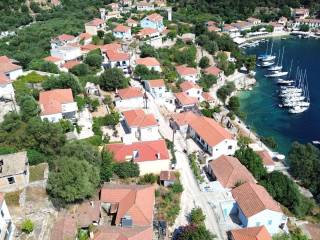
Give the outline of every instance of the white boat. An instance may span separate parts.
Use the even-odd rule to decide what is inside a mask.
[[[261,65],[263,67],[267,67],[271,66],[275,64],[275,62],[270,61],[272,62],[262,62]]]
[[[280,94],[280,97],[286,98],[300,96],[303,94],[299,92],[294,92],[292,93],[286,93]]]
[[[279,49],[279,55],[277,63],[275,66],[271,66],[271,67],[267,69],[270,71],[281,71],[283,67],[282,66],[284,53],[284,49],[283,47],[282,55],[281,57],[281,53]],[[281,58],[281,62],[280,60]]]
[[[268,62],[272,61],[276,59],[276,56],[272,55],[268,55],[261,59],[262,62]]]
[[[303,96],[295,96],[291,97],[288,97],[283,100],[284,103],[296,102],[304,100],[306,98]]]
[[[299,88],[287,88],[289,89],[285,89],[281,90],[281,94],[286,93],[292,93],[296,92],[301,93],[303,92],[303,90]]]
[[[277,81],[278,84],[283,84],[287,85],[295,83],[295,81],[291,80],[280,79],[280,77]]]
[[[293,114],[305,112],[307,109],[308,111],[308,107],[304,107],[296,106],[294,107],[290,109],[289,108],[289,113],[293,113]]]
[[[311,142],[314,144],[315,145],[320,145],[320,141],[315,140]]]
[[[269,78],[278,77],[282,77],[287,75],[289,73],[287,72],[275,71],[277,72],[272,72],[274,73],[264,75],[264,76]]]
[[[270,71],[281,71],[283,67],[278,65],[274,65],[276,66],[273,66],[267,69]]]

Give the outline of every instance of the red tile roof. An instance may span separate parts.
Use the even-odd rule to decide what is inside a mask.
[[[200,89],[202,88],[198,85],[188,81],[185,81],[181,83],[180,86],[181,90],[184,92],[188,91],[189,90],[194,88],[195,89]]]
[[[120,24],[116,26],[113,30],[113,32],[128,32],[130,29],[130,27],[122,25],[123,24]]]
[[[173,171],[161,171],[160,174],[160,181],[176,181],[177,179],[177,172]]]
[[[47,56],[49,57],[45,57],[43,60],[45,61],[54,63],[62,61],[62,59],[52,56]]]
[[[222,156],[215,160],[212,160],[209,164],[209,165],[212,170],[214,175],[220,183],[224,188],[233,188],[238,183],[252,182],[255,183],[256,181],[252,175],[247,169],[246,167],[242,165],[238,159],[234,157],[222,155]]]
[[[217,76],[223,71],[219,69],[219,68],[215,66],[211,66],[209,67],[204,70],[205,74]]]
[[[5,85],[11,83],[10,79],[4,74],[2,73],[0,73],[0,85]]]
[[[77,232],[77,227],[75,219],[68,215],[67,216],[59,217],[57,221],[55,223],[51,232],[51,236],[50,239],[53,240],[60,240],[71,239],[75,239]]]
[[[86,228],[90,226],[90,225],[94,223],[98,223],[100,219],[101,203],[100,201],[93,201],[89,202],[85,202],[78,206],[76,213],[77,219],[77,226],[81,227],[82,228]]]
[[[153,232],[152,227],[147,226],[145,227],[121,227],[109,226],[103,225],[105,226],[99,226],[96,231],[98,233],[95,233],[93,240],[152,240],[153,238]]]
[[[22,68],[22,67],[13,63],[12,63],[11,59],[10,59],[6,56],[0,56],[0,73],[8,73]]]
[[[230,140],[233,139],[231,133],[229,132],[218,123],[212,119],[203,116],[199,116],[198,118],[190,122],[190,127],[197,132],[197,133],[209,146],[213,147],[225,140],[228,139]]]
[[[152,28],[144,28],[140,30],[138,34],[138,35],[143,36],[148,36],[158,33],[158,31],[156,29]]]
[[[180,126],[188,125],[190,122],[196,119],[197,119],[198,116],[192,112],[191,111],[187,111],[187,112],[178,113],[172,116],[172,119]]]
[[[208,26],[207,28],[209,32],[219,32],[221,29],[219,27],[213,26]]]
[[[105,50],[105,52],[109,60],[113,62],[114,61],[126,61],[130,59],[130,57],[129,53],[119,52],[115,50]]]
[[[183,106],[190,105],[194,105],[198,103],[198,99],[193,97],[191,97],[184,92],[177,92],[179,93],[174,93],[174,95],[179,103]]]
[[[41,109],[41,115],[48,115],[60,113],[62,112],[62,104],[65,104],[74,102],[72,93],[71,89],[54,89],[56,90],[52,90],[41,92],[40,93],[39,98],[39,102]]]
[[[82,33],[79,35],[79,39],[82,40],[87,40],[93,37],[92,36],[92,35],[88,33]]]
[[[207,24],[207,26],[215,26],[217,23],[214,21],[208,21]]]
[[[88,52],[99,48],[99,46],[92,44],[87,44],[85,45],[84,45],[80,47],[82,51],[88,51]]]
[[[139,65],[143,65],[151,67],[156,66],[160,66],[160,64],[158,60],[156,58],[152,57],[147,57],[145,58],[141,58],[136,60],[136,64]]]
[[[153,14],[147,16],[147,19],[154,22],[158,22],[163,20],[163,17],[161,15],[157,13],[153,13]]]
[[[241,229],[231,230],[232,239],[235,240],[273,240],[265,227],[266,226],[258,226],[260,227],[255,227],[245,228]]]
[[[271,166],[275,165],[275,164],[272,158],[268,152],[269,151],[263,150],[265,151],[258,151],[256,152],[261,158],[263,162],[263,165],[266,166]]]
[[[176,71],[177,71],[179,75],[183,76],[190,75],[196,75],[197,73],[197,69],[191,67],[187,67],[182,65],[178,66],[176,66]]]
[[[214,100],[214,99],[208,92],[204,92],[203,91],[202,96],[205,100],[206,101],[210,102]]]
[[[133,222],[133,226],[151,226],[153,219],[153,214],[155,199],[155,190],[153,186],[147,185],[127,185],[113,184],[105,183],[101,190],[100,200],[105,203],[117,204],[117,210],[115,222],[117,225],[120,224],[121,220],[124,216],[129,215]]]
[[[129,159],[131,160],[134,157],[133,161],[136,162],[154,161],[159,160],[169,160],[169,153],[165,141],[162,139],[159,140],[151,141],[137,142],[130,144],[126,144],[120,143],[110,144],[106,145],[108,150],[113,153],[115,161],[120,162],[124,162]],[[136,156],[134,156],[134,152],[137,151]]]
[[[115,43],[106,44],[102,46],[100,46],[100,48],[102,52],[111,51],[120,51],[121,49],[121,44],[114,42]]]
[[[253,183],[246,183],[232,190],[232,194],[242,211],[246,217],[250,217],[262,211],[267,209],[278,212],[282,212],[279,204],[274,200],[272,198],[269,194],[264,187]]]
[[[122,112],[122,114],[124,117],[129,127],[137,127],[142,128],[147,127],[158,126],[158,123],[153,114],[145,114],[145,112],[141,109],[137,109],[135,110],[130,110]]]
[[[159,87],[164,87],[165,85],[164,80],[162,79],[156,79],[154,80],[149,80],[147,81],[151,88],[152,87],[154,88]]]
[[[94,18],[93,20],[85,24],[85,25],[90,26],[98,26],[104,23],[104,21],[103,20],[98,18]]]
[[[129,88],[119,89],[117,93],[120,98],[123,99],[127,99],[134,98],[143,97],[143,93],[141,89],[136,87],[127,87]]]
[[[67,69],[69,70],[78,65],[82,63],[81,62],[77,60],[72,60],[65,62],[62,66],[62,67]]]
[[[72,35],[68,34],[62,34],[58,36],[54,39],[56,39],[60,41],[71,41],[75,39],[76,38]]]
[[[128,19],[127,19],[126,23],[136,24],[135,23],[137,24],[137,21],[131,18],[130,18]]]

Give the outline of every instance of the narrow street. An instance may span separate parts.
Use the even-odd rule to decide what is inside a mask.
[[[206,192],[201,192],[199,188],[198,184],[195,178],[189,165],[188,157],[183,151],[186,147],[186,143],[184,137],[180,133],[176,132],[175,137],[175,146],[177,162],[176,169],[179,170],[180,174],[181,183],[183,184],[184,190],[181,197],[181,209],[179,214],[173,227],[174,229],[182,225],[186,225],[188,222],[187,217],[191,210],[195,207],[200,207],[206,215],[206,226],[210,231],[216,235],[218,240],[225,239],[223,234],[220,228],[216,217],[211,206],[210,206],[208,197]],[[169,121],[161,114],[159,107],[156,102],[154,98],[148,93],[148,109],[152,111],[158,120],[160,125],[159,129],[162,136],[171,140],[173,132],[169,125]]]

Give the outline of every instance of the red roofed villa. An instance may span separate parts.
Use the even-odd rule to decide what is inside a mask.
[[[272,240],[272,238],[265,226],[258,226],[260,227],[255,227],[245,228],[241,229],[231,230],[231,240]]]
[[[138,109],[134,110],[130,110],[122,112],[124,123],[124,128],[126,132],[126,133],[130,134],[136,138],[141,141],[158,140],[160,137],[158,129],[159,124],[158,123],[153,114],[147,114],[141,109]]]
[[[100,31],[104,31],[105,27],[105,23],[104,20],[98,18],[94,18],[93,20],[85,24],[85,32],[90,34],[93,35],[97,35],[97,32]]]
[[[264,225],[267,229],[270,234],[273,235],[281,231],[285,226],[287,221],[287,217],[283,213],[280,207],[280,204],[274,200],[269,194],[264,187],[251,182],[247,182],[237,187],[232,190],[232,195],[236,202],[237,214],[239,219],[244,227],[255,227]]]
[[[55,89],[47,91],[40,92],[39,99],[39,103],[41,110],[40,116],[42,120],[47,119],[52,122],[57,122],[64,118],[72,120],[76,119],[78,107],[76,102],[74,102],[72,91],[71,89]]]
[[[170,169],[170,156],[166,145],[165,140],[161,139],[160,140],[150,141],[137,142],[130,144],[126,144],[120,143],[110,144],[106,145],[107,150],[113,153],[115,161],[120,162],[129,162],[131,161],[137,163],[139,166],[140,171],[140,175],[144,175],[149,173],[158,174],[162,171]]]
[[[212,75],[218,78],[216,79],[218,80],[222,79],[223,75],[223,71],[217,67],[215,66],[211,66],[209,67],[205,69],[204,68],[204,73],[208,75]]]
[[[195,68],[189,67],[182,65],[178,66],[176,66],[176,70],[180,77],[185,80],[188,81],[190,81],[194,83],[198,80],[198,76],[197,69]]]
[[[156,58],[152,57],[148,57],[144,58],[140,58],[136,60],[136,65],[142,65],[146,66],[149,70],[154,69],[156,71],[161,72],[161,69],[159,61]]]
[[[16,64],[15,65],[15,61],[11,59],[6,56],[0,56],[0,74],[4,74],[6,76],[11,80],[15,80],[24,73],[22,67]]]
[[[146,80],[145,83],[145,87],[148,92],[150,92],[152,96],[156,98],[160,98],[164,96],[166,89],[165,83],[163,79],[156,79],[154,80]]]

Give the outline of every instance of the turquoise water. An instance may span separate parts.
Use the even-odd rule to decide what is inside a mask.
[[[274,51],[277,55],[279,50],[285,47],[285,52],[283,64],[285,70],[289,70],[292,58],[293,60],[293,70],[295,71],[297,66],[307,70],[311,102],[311,106],[306,112],[299,114],[289,114],[286,109],[282,109],[278,107],[279,102],[278,93],[279,87],[274,80],[265,78],[264,75],[268,71],[257,67],[256,72],[257,84],[252,91],[244,92],[240,94],[241,104],[241,110],[247,114],[245,122],[255,131],[261,136],[271,136],[275,138],[279,146],[277,150],[283,153],[287,153],[293,141],[298,141],[302,143],[310,142],[314,140],[320,140],[320,40],[312,39],[300,39],[290,38],[285,40],[277,39],[274,40]],[[261,43],[259,46],[245,50],[249,54],[260,54],[265,52],[266,47],[266,43]]]

